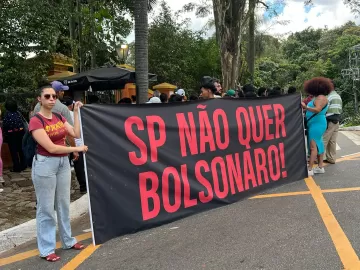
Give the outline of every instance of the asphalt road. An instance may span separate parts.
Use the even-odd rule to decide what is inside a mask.
[[[91,245],[83,252],[69,250],[65,251],[59,250],[58,254],[62,257],[60,262],[50,263],[35,256],[24,259],[24,252],[35,249],[37,245],[33,242],[1,255],[0,269],[75,269],[113,269],[272,269],[277,270],[286,269],[337,269],[360,269],[358,254],[360,254],[360,209],[359,205],[360,193],[360,179],[359,175],[360,153],[341,159],[337,164],[326,167],[326,174],[317,176],[312,179],[303,180],[267,191],[264,195],[286,193],[281,195],[271,195],[250,199],[192,216],[176,222],[143,232],[114,239],[94,249],[89,238],[81,242]],[[84,216],[73,225],[74,235],[81,235],[86,238],[84,230],[90,227],[88,217]],[[341,146],[341,140],[348,142],[345,138],[340,138],[339,156],[353,153],[360,152],[359,146]],[[9,261],[10,256],[17,261],[5,265],[1,264]]]

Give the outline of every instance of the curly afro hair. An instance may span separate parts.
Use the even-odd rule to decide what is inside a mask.
[[[315,78],[314,78],[305,82],[304,84],[304,88],[305,92],[312,96],[327,95],[332,91],[333,87],[333,86],[330,79],[323,77],[317,77]]]

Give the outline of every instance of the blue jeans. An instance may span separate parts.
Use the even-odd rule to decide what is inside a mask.
[[[69,214],[70,201],[71,171],[68,156],[62,157],[50,157],[39,155],[35,155],[38,157],[33,159],[32,172],[32,179],[34,184],[37,200],[37,210],[36,214],[37,228],[37,240],[39,252],[41,257],[45,257],[55,252],[56,244],[56,225],[54,208],[56,210],[60,237],[63,249],[68,249],[76,244],[76,239],[71,236],[70,213]]]

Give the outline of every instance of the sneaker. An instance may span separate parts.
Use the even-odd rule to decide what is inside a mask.
[[[0,183],[5,183],[5,182],[2,176],[0,176]]]
[[[313,170],[308,170],[308,177],[313,176],[314,176],[314,170],[312,169]]]
[[[313,169],[314,174],[324,174],[325,173],[325,169],[323,168],[317,167]]]
[[[0,189],[0,193],[4,191],[3,189]]]

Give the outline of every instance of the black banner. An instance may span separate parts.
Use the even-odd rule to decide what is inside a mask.
[[[300,95],[289,95],[281,97],[240,100],[219,99],[173,104],[113,105],[86,105],[81,111],[84,141],[89,148],[86,158],[94,236],[96,244],[100,244],[112,238],[167,223],[199,212],[235,202],[266,189],[305,178],[307,173],[302,111]]]

